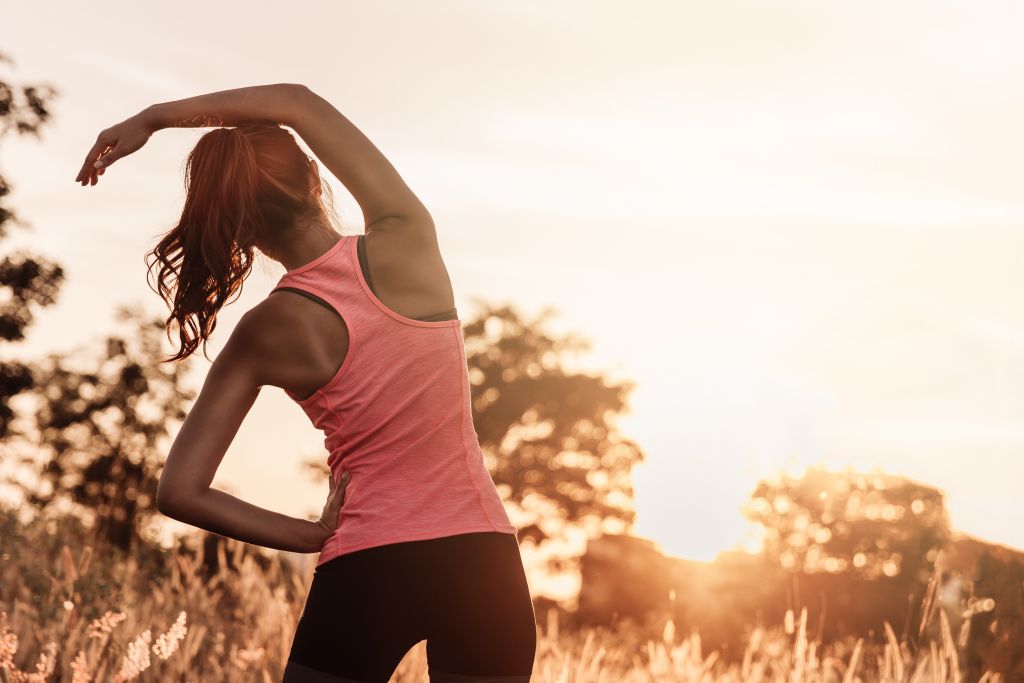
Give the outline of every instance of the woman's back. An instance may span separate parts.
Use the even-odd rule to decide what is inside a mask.
[[[374,546],[471,532],[492,531],[515,534],[484,462],[472,420],[467,366],[460,320],[418,320],[390,308],[374,293],[360,265],[358,235],[343,236],[320,256],[285,273],[268,296],[314,298],[320,307],[334,311],[336,329],[318,328],[313,347],[344,341],[345,351],[323,354],[341,362],[309,395],[285,389],[324,434],[329,467],[336,478],[346,469],[350,478],[336,533],[322,547],[317,565],[343,554]],[[398,260],[392,257],[374,278],[377,287]],[[423,274],[412,270],[405,283],[414,282]],[[422,307],[430,303],[430,296],[421,296]]]

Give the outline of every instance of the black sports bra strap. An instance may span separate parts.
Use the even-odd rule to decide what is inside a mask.
[[[315,294],[306,290],[300,288],[284,285],[275,288],[270,292],[284,290],[291,291],[301,295],[313,301],[322,305],[330,310],[335,311],[334,307]]]
[[[378,294],[373,284],[370,273],[364,239],[366,234],[360,234],[357,238],[357,246],[358,258],[363,275],[370,289],[376,294]]]
[[[357,238],[357,252],[361,270],[366,281],[370,289],[374,294],[379,296],[372,282],[370,274],[364,239],[366,234],[359,234]],[[453,307],[444,311],[421,317],[415,317],[411,319],[429,322],[453,320],[458,318],[457,307]]]

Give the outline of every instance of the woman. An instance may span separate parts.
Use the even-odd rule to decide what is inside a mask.
[[[529,682],[536,648],[536,624],[516,535],[486,468],[473,423],[465,350],[450,281],[440,254],[432,217],[380,151],[335,107],[303,85],[277,84],[222,91],[152,106],[100,133],[75,181],[92,186],[111,164],[142,147],[154,131],[169,127],[222,126],[203,134],[187,158],[185,202],[180,220],[146,257],[171,312],[166,325],[176,324],[181,348],[169,361],[187,357],[212,335],[218,310],[240,291],[257,249],[287,268],[271,292],[243,315],[212,364],[199,395],[173,443],[159,483],[157,502],[162,513],[219,534],[268,547],[320,554],[283,677],[284,682],[386,683],[410,647],[425,639],[431,682]],[[247,503],[210,486],[225,451],[262,386],[280,387],[324,434],[331,474],[329,499],[318,522],[289,517]],[[365,219],[365,235],[339,235],[323,202],[319,168],[282,124],[294,130],[358,201]]]

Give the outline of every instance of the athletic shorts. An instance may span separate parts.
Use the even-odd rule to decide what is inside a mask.
[[[303,612],[297,626],[282,683],[387,683],[410,648],[425,639],[430,683],[526,683],[531,679],[536,649],[537,625],[516,535],[497,532],[474,532],[431,539],[389,544],[347,553],[325,562],[315,570]]]

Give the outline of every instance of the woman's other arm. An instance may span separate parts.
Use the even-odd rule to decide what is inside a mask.
[[[337,528],[348,480],[330,481],[330,493],[320,519],[316,522],[292,517],[256,506],[212,487],[212,482],[226,451],[262,387],[267,384],[280,384],[291,371],[288,360],[281,357],[283,318],[280,302],[269,305],[260,304],[244,314],[210,368],[198,397],[175,438],[160,477],[156,496],[158,509],[165,515],[200,528],[249,543],[296,552],[317,552]]]

